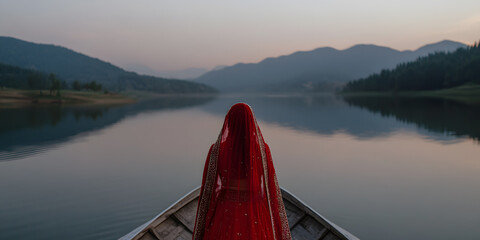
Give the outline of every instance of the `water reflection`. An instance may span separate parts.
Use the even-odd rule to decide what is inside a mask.
[[[179,109],[204,104],[212,100],[214,97],[164,97],[122,106],[63,106],[59,105],[51,106],[35,106],[23,108],[0,109],[0,161],[19,159],[34,154],[42,152],[55,147],[68,140],[83,133],[89,133],[100,130],[117,122],[129,116],[152,111],[161,111],[171,109]]]
[[[431,132],[439,133],[447,136],[464,137],[468,137],[477,141],[480,140],[480,126],[478,122],[480,118],[480,105],[472,103],[468,103],[439,98],[415,98],[385,97],[349,97],[345,98],[347,103],[353,106],[361,108],[380,115],[385,118],[392,117],[401,122],[414,124],[420,128],[425,129]]]
[[[345,133],[360,139],[365,139],[379,137],[385,137],[397,132],[402,131],[417,132],[427,138],[446,143],[456,139],[456,137],[444,134],[443,131],[426,131],[422,129],[423,125],[411,124],[412,122],[399,121],[394,117],[390,115],[373,114],[369,109],[367,110],[341,98],[333,95],[326,94],[324,95],[296,96],[272,96],[226,97],[221,100],[212,102],[202,107],[207,111],[220,115],[224,114],[233,103],[238,102],[246,102],[252,106],[258,119],[264,121],[297,130],[312,132],[323,135],[332,135],[338,133]],[[469,116],[468,110],[463,108],[458,110],[457,117],[461,118]],[[426,106],[420,103],[417,107],[430,107],[435,108],[436,106]],[[411,114],[416,114],[417,110],[413,110]]]
[[[257,119],[284,127],[325,135],[332,135],[340,132],[363,139],[389,136],[394,133],[403,131],[419,133],[426,138],[445,143],[450,143],[464,137],[480,140],[480,126],[476,123],[480,117],[480,109],[478,105],[471,105],[444,99],[426,98],[378,98],[371,97],[343,98],[332,95],[311,95],[309,96],[223,96],[218,98],[208,97],[169,97],[151,100],[123,106],[67,107],[60,106],[19,108],[15,109],[0,109],[0,160],[12,160],[45,151],[84,133],[91,133],[111,125],[127,117],[142,113],[198,106],[205,111],[222,117],[235,102],[246,102],[254,108]]]

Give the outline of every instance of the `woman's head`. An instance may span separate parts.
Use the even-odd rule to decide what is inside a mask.
[[[248,188],[254,191],[254,182],[262,181],[263,173],[261,146],[260,141],[264,141],[261,137],[260,131],[257,126],[252,109],[247,104],[239,103],[232,106],[227,115],[222,129],[218,162],[219,172],[221,183],[224,187],[237,187],[240,189]]]

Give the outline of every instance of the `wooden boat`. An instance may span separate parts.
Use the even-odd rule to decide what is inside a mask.
[[[197,188],[186,195],[163,212],[151,220],[119,239],[123,240],[191,240],[193,232],[200,189],[201,188]],[[286,190],[281,189],[291,233],[294,240],[308,240],[312,239],[319,240],[359,240],[355,236],[323,217]]]

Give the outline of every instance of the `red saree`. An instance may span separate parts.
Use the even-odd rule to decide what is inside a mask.
[[[280,190],[278,185],[269,147],[264,141],[251,109],[248,105],[241,103],[232,106],[225,119],[224,125],[216,143],[212,145],[208,154],[204,170],[202,184],[196,218],[193,240],[219,240],[223,239],[234,240],[259,240],[263,239],[282,240],[291,239],[287,218]]]

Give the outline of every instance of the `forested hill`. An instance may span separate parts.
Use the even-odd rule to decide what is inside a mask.
[[[48,78],[47,74],[38,71],[26,69],[0,63],[0,87],[14,88],[21,89],[48,89]]]
[[[181,80],[167,79],[149,76],[139,75],[133,72],[128,72],[110,63],[94,58],[85,55],[60,46],[33,43],[9,37],[0,37],[0,62],[6,64],[28,69],[40,71],[47,73],[53,73],[68,83],[78,80],[80,82],[88,82],[95,81],[101,84],[110,90],[118,91],[130,89],[151,91],[163,93],[199,93],[214,92],[214,89],[204,84]]]
[[[426,45],[414,51],[399,51],[391,48],[373,45],[360,44],[344,50],[339,50],[328,47],[319,48],[311,51],[297,52],[289,55],[266,59],[258,63],[240,64],[209,72],[195,80],[211,85],[223,91],[243,92],[258,91],[262,92],[321,91],[331,90],[350,81],[368,76],[383,69],[390,69],[403,62],[412,61],[421,56],[440,51],[450,52],[467,45],[457,42],[444,40],[440,42]]]
[[[462,48],[450,53],[439,52],[423,57],[418,58],[416,61],[400,64],[394,70],[383,70],[379,73],[365,78],[350,82],[344,87],[344,92],[367,91],[412,91],[435,90],[456,87],[468,83],[480,84],[480,52],[479,43],[477,43],[466,48]]]

